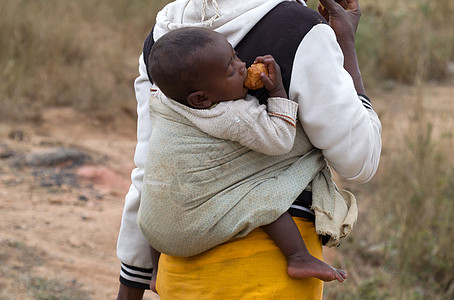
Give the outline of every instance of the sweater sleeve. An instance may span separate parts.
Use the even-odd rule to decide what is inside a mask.
[[[212,134],[218,137],[235,141],[246,147],[258,152],[270,155],[278,155],[287,153],[292,149],[296,133],[296,127],[297,103],[287,99],[274,97],[268,99],[268,105],[259,105],[258,98],[250,97],[249,100],[234,100],[231,106],[230,112],[223,115],[226,120],[218,127],[218,131]]]
[[[137,143],[134,156],[135,167],[131,174],[132,183],[128,192],[125,197],[125,202],[117,245],[117,256],[122,263],[129,266],[143,268],[152,268],[149,245],[143,236],[137,224],[137,215],[142,191],[145,161],[150,136],[152,131],[148,105],[148,99],[150,95],[150,89],[152,86],[148,78],[142,54],[139,59],[139,74],[134,83],[137,105],[138,120],[137,127]]]
[[[295,57],[289,94],[290,98],[296,99],[299,104],[298,116],[307,135],[313,145],[321,150],[330,164],[339,175],[347,179],[362,182],[370,180],[374,175],[378,167],[381,149],[381,124],[379,118],[372,108],[370,101],[362,101],[355,90],[352,78],[343,67],[343,55],[332,30],[327,24],[318,24],[305,37],[299,46]]]
[[[296,119],[298,103],[284,98],[274,97],[268,99],[268,106],[259,104],[258,99],[248,95],[247,99],[221,102],[209,109],[192,109],[167,98],[163,98],[165,104],[191,121],[197,127],[202,131],[216,138],[234,141],[252,150],[269,155],[277,155],[287,153],[292,149],[296,132]]]

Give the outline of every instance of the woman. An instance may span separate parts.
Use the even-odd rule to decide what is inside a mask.
[[[354,38],[360,15],[358,0],[341,1],[321,0],[325,10],[319,10],[331,27],[324,23],[318,14],[293,1],[273,0],[220,0],[216,1],[180,0],[169,4],[159,13],[153,30],[144,46],[144,53],[139,60],[140,75],[136,80],[135,85],[138,104],[138,143],[135,156],[136,168],[132,174],[133,183],[127,196],[119,237],[117,253],[122,263],[121,282],[118,299],[141,299],[144,287],[148,284],[151,267],[148,244],[137,229],[136,220],[142,187],[143,169],[151,128],[148,112],[149,91],[152,86],[146,73],[146,61],[152,42],[170,30],[187,26],[199,26],[211,28],[225,35],[240,57],[249,65],[256,56],[266,52],[273,55],[281,67],[284,84],[290,97],[299,103],[299,119],[306,135],[314,147],[320,149],[326,159],[339,175],[347,179],[363,182],[370,180],[375,173],[378,166],[381,147],[381,124],[365,94],[354,46]],[[263,231],[257,229],[244,238],[225,243],[200,255],[189,258],[161,256],[157,288],[162,299],[220,299],[224,298],[259,299],[321,299],[323,286],[322,281],[312,278],[305,280],[294,280],[287,277],[285,258]],[[290,210],[296,221],[310,253],[322,260],[322,243],[311,220],[313,212],[307,208],[312,204],[311,191],[305,191]],[[267,98],[260,90],[255,96]]]

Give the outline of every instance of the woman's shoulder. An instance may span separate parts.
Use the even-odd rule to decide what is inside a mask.
[[[326,20],[316,11],[308,7],[293,1],[284,1],[275,7],[272,12],[278,16],[286,19],[283,20],[291,20],[293,21],[288,23],[294,23],[294,22],[307,24],[309,26],[313,26],[322,23],[326,23]]]

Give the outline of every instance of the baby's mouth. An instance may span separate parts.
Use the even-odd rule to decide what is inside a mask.
[[[248,76],[248,72],[247,71],[244,73],[243,84],[244,86],[244,82],[245,83]]]

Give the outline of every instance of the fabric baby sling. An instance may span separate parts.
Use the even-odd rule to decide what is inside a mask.
[[[331,236],[327,246],[337,246],[340,240],[349,234],[357,218],[357,208],[354,196],[346,191],[339,191],[334,184],[330,170],[320,150],[313,147],[301,127],[297,124],[297,132],[293,149],[285,155],[270,156],[253,151],[235,142],[215,138],[204,133],[194,126],[190,121],[163,104],[153,95],[150,99],[150,113],[153,130],[147,155],[141,202],[138,214],[138,224],[144,236],[154,248],[163,253],[175,256],[190,256],[198,254],[233,238],[242,237],[258,227],[272,222],[289,209],[292,203],[302,191],[311,185],[313,196],[312,208],[316,216],[315,226],[318,234]]]

